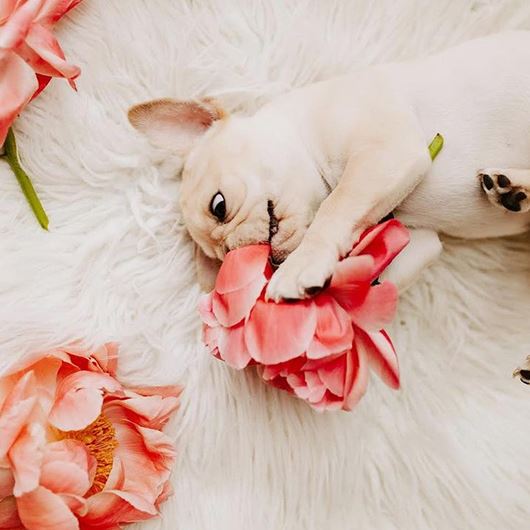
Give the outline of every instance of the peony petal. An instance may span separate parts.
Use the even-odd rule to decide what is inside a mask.
[[[389,282],[370,287],[365,298],[361,300],[352,299],[348,308],[348,312],[355,325],[364,330],[369,331],[377,331],[381,329],[392,321],[395,315],[398,298],[398,291],[395,285]]]
[[[12,495],[14,484],[14,479],[13,474],[10,468],[4,467],[0,467],[0,500],[8,496]]]
[[[109,375],[85,371],[79,371],[68,376],[58,385],[56,401],[49,415],[49,422],[60,430],[66,431],[83,429],[96,420],[101,412],[104,393],[122,394],[122,386]]]
[[[124,483],[121,489],[141,495],[149,503],[154,505],[164,483],[168,480],[174,460],[173,442],[165,435],[159,431],[154,431],[132,424],[127,418],[126,412],[118,401],[105,405],[104,412],[106,416],[114,425],[118,445],[114,454],[120,461],[123,468]]]
[[[156,501],[156,506],[158,510],[159,506],[175,493],[172,486],[170,482],[168,481],[163,485],[162,490]]]
[[[36,20],[39,23],[46,26],[50,26],[54,24],[68,12],[79,4],[83,0],[47,0],[41,9]]]
[[[314,338],[311,342],[307,349],[307,359],[316,359],[329,356],[346,350],[351,348],[353,340],[353,329],[349,315],[329,294],[322,294],[314,298],[314,302],[317,310],[317,324]]]
[[[161,471],[167,475],[166,480],[168,479],[176,459],[176,453],[174,443],[168,436],[159,430],[137,426],[137,430],[142,436],[145,447],[150,456],[152,461],[156,466],[159,471]]]
[[[89,361],[89,369],[93,369],[96,371],[101,371],[109,374],[115,378],[118,366],[118,354],[119,348],[117,343],[113,342],[109,342],[98,348],[90,354]],[[93,360],[97,361],[97,366],[93,364]]]
[[[19,0],[3,0],[0,4],[0,26],[4,25],[7,20],[15,9]]]
[[[293,359],[306,351],[313,337],[316,327],[316,305],[311,301],[301,301],[294,303],[268,303],[258,300],[250,315],[249,319],[245,327],[245,340],[250,354],[253,359],[264,364],[275,364]]]
[[[0,81],[0,100],[2,103],[0,106],[0,146],[4,144],[9,128],[17,116],[28,103],[38,88],[38,83],[34,73],[30,67],[19,57],[11,53],[3,57],[0,51]]]
[[[267,267],[270,248],[268,245],[249,245],[232,250],[226,256],[222,264],[216,280],[215,291],[219,294],[226,294],[240,290],[254,282],[259,278],[263,276]]]
[[[87,506],[87,502],[85,498],[76,495],[68,494],[59,494],[59,496],[73,513],[79,516],[83,516],[86,515],[88,509]]]
[[[33,372],[29,372],[20,379],[7,397],[0,411],[0,460],[3,459],[19,435],[26,424],[34,409],[36,402],[36,397],[31,395],[33,389],[35,385],[35,377]]]
[[[17,505],[20,519],[27,530],[75,530],[79,529],[79,524],[77,518],[73,515],[68,506],[61,497],[55,494],[43,487],[39,487],[34,490],[25,494],[17,499]]]
[[[149,519],[158,514],[156,506],[149,503],[139,495],[131,492],[126,492],[119,490],[105,490],[92,496],[87,499],[87,513],[81,518],[82,528],[97,528],[106,529],[121,528],[118,523],[131,523]]]
[[[268,381],[280,375],[285,378],[288,374],[300,372],[305,366],[307,360],[303,357],[298,357],[286,362],[273,365],[269,365],[263,366],[261,374],[264,380]]]
[[[50,30],[38,24],[33,24],[30,29],[27,35],[24,43],[17,48],[17,53],[32,67],[34,71],[40,74],[53,77],[63,77],[72,81],[78,77],[81,69],[77,66],[69,63],[65,60],[65,56],[58,42]]]
[[[201,296],[198,306],[199,313],[201,318],[204,323],[210,327],[215,327],[219,325],[219,323],[213,312],[212,301],[213,293],[209,293]]]
[[[343,400],[330,392],[326,392],[323,398],[317,403],[311,404],[312,408],[318,411],[331,411],[340,410],[343,406]]]
[[[81,442],[76,440],[63,440],[46,445],[41,472],[40,484],[55,493],[61,493],[77,496],[82,496],[87,492],[91,485],[89,470],[93,458],[88,452],[85,445]]]
[[[348,257],[342,260],[337,264],[331,280],[330,287],[332,288],[341,287],[345,285],[357,284],[371,282],[375,265],[374,259],[368,255],[364,255],[362,256],[356,256]]]
[[[214,292],[212,298],[212,306],[215,317],[222,326],[229,327],[235,325],[248,316],[266,284],[266,280],[265,276],[261,275],[242,288],[238,290],[222,294]]]
[[[179,385],[167,385],[163,386],[159,386],[139,387],[129,386],[125,393],[126,396],[131,396],[131,392],[144,396],[160,396],[165,398],[170,397],[178,398],[182,394],[183,388]]]
[[[8,452],[8,456],[15,479],[15,484],[13,492],[16,497],[35,489],[39,484],[41,468],[46,440],[44,428],[39,424],[33,423],[26,426]]]
[[[221,358],[231,367],[237,369],[243,369],[248,365],[251,359],[245,340],[245,327],[243,322],[242,322],[232,327],[223,329],[219,336],[217,346]]]
[[[343,410],[351,410],[360,400],[366,392],[368,381],[368,371],[367,362],[365,357],[364,350],[360,348],[349,351],[346,355],[346,368],[345,381],[344,400],[342,406]],[[357,348],[358,337],[356,333],[354,341]]]
[[[174,397],[165,397],[153,395],[154,396],[143,396],[133,397],[126,399],[120,401],[120,405],[131,413],[133,422],[135,423],[160,429],[167,423],[171,414],[178,408],[179,404],[178,398]]]
[[[396,219],[392,219],[383,223],[379,224],[364,232],[359,242],[351,252],[350,256],[369,255],[373,257],[375,263],[372,280],[378,277],[381,273],[392,261],[409,242],[410,238],[408,230]]]
[[[27,0],[16,9],[7,20],[7,21],[0,29],[0,59],[4,58],[5,54],[14,50],[23,42],[32,26],[35,19],[42,5],[44,0]],[[2,69],[2,77],[6,74]]]
[[[400,387],[398,358],[392,343],[388,335],[383,331],[366,333],[359,331],[357,339],[358,348],[364,351],[370,366],[383,381],[391,388],[396,389]]]
[[[344,354],[339,358],[335,359],[326,365],[318,369],[318,374],[323,383],[331,393],[339,397],[343,397],[345,393],[346,367],[346,354]]]
[[[13,530],[21,528],[22,530],[22,524],[18,515],[16,500],[13,496],[9,496],[2,499],[0,497],[0,529],[8,529]]]

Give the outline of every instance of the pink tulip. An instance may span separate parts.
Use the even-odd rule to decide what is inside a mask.
[[[391,322],[397,306],[397,289],[390,282],[374,285],[376,279],[408,242],[408,232],[397,220],[391,220],[376,226],[365,232],[348,257],[339,263],[327,288],[312,298],[296,302],[267,303],[264,298],[265,288],[273,273],[268,260],[270,250],[268,245],[254,245],[234,250],[227,255],[217,278],[214,290],[202,298],[199,305],[199,311],[204,324],[203,335],[205,343],[214,355],[236,369],[242,369],[249,365],[258,365],[264,380],[305,400],[316,409],[351,409],[365,393],[368,380],[368,367],[372,368],[385,383],[393,388],[399,388],[399,374],[397,358],[391,340],[382,328]]]
[[[1,0],[0,5],[0,102],[0,146],[4,143],[9,127],[21,110],[45,87],[52,77],[65,77],[75,89],[74,79],[80,74],[80,68],[68,63],[58,42],[52,33],[53,25],[67,12],[76,6],[82,0]]]
[[[120,524],[144,520],[158,515],[158,505],[168,496],[170,489],[168,479],[176,456],[172,442],[161,430],[178,406],[179,387],[126,388],[116,379],[117,347],[112,343],[92,352],[78,348],[67,348],[29,357],[9,370],[0,380],[0,529],[25,528],[29,530],[112,529],[119,528]]]

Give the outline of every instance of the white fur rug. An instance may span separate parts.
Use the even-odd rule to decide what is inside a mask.
[[[184,530],[344,530],[530,529],[530,389],[511,379],[511,371],[530,350],[530,246],[527,238],[479,242],[445,241],[446,254],[402,300],[393,333],[400,357],[404,389],[395,394],[373,379],[366,397],[353,413],[318,414],[296,400],[264,386],[249,373],[235,373],[208,355],[200,345],[191,247],[177,212],[177,160],[161,163],[165,154],[151,150],[126,123],[126,109],[133,103],[155,97],[219,96],[229,109],[249,109],[288,88],[348,71],[359,65],[423,55],[468,38],[508,28],[530,28],[530,2],[494,0],[373,0],[256,1],[234,0],[85,0],[59,29],[66,54],[83,67],[76,94],[63,81],[55,81],[18,121],[17,131],[24,164],[31,173],[52,221],[50,234],[39,229],[6,165],[0,162],[0,367],[27,350],[83,338],[91,344],[114,338],[123,344],[122,376],[134,383],[185,383],[182,408],[172,427],[181,457],[173,476],[175,494],[163,509],[163,519],[142,525],[147,529]]]

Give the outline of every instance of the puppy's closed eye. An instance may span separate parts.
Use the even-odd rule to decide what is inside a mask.
[[[210,211],[214,217],[215,217],[221,222],[225,219],[226,215],[226,211],[227,211],[225,198],[221,192],[217,192],[213,197],[210,203]]]

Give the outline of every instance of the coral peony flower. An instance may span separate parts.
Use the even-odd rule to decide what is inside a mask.
[[[0,102],[0,146],[4,143],[10,125],[23,108],[46,86],[52,77],[65,77],[75,89],[74,81],[80,72],[79,68],[67,62],[60,46],[52,32],[53,25],[67,12],[76,6],[82,0],[1,0],[0,5]]]
[[[198,307],[203,323],[203,340],[214,355],[236,369],[241,369],[249,365],[258,365],[263,379],[273,385],[288,391],[307,401],[316,409],[351,409],[363,395],[367,386],[369,366],[373,369],[388,386],[399,388],[399,375],[397,358],[391,340],[382,328],[392,321],[397,303],[397,289],[389,282],[380,283],[374,281],[409,241],[408,232],[397,220],[389,220],[365,232],[348,257],[339,262],[328,287],[312,298],[295,302],[266,302],[264,297],[265,288],[273,273],[268,260],[270,250],[268,245],[254,245],[234,250],[227,255],[216,280],[215,290],[203,297]]]
[[[170,489],[168,480],[175,457],[172,441],[160,431],[177,405],[178,387],[124,388],[116,378],[117,347],[111,343],[93,352],[72,348],[57,350],[28,358],[14,367],[0,379],[0,528],[25,528],[29,530],[114,529],[121,524],[148,519],[158,514],[158,506],[168,496]]]

